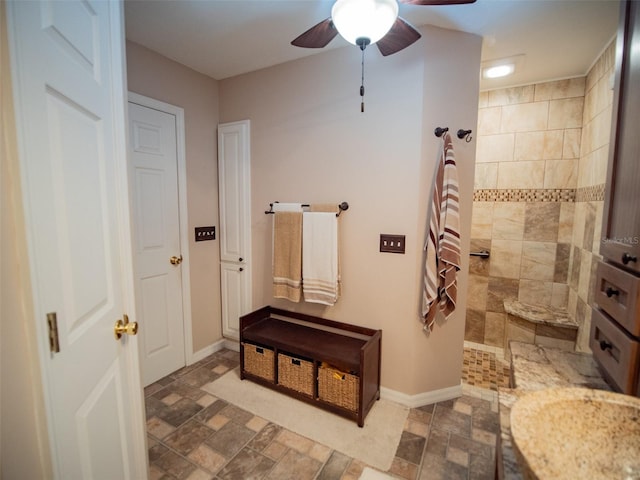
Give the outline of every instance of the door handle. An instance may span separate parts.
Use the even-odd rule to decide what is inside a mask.
[[[173,265],[178,265],[182,263],[183,258],[180,254],[180,256],[172,256],[170,259],[170,263]]]
[[[114,335],[117,341],[121,338],[123,334],[134,336],[138,333],[138,326],[137,322],[129,322],[128,316],[124,313],[123,319],[119,319],[115,322],[114,329]]]

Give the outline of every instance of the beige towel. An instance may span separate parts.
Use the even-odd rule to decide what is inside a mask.
[[[443,137],[443,146],[434,184],[429,227],[429,234],[425,247],[427,252],[425,268],[422,313],[426,330],[431,331],[433,327],[438,306],[446,318],[455,310],[457,295],[457,272],[460,268],[459,198],[457,170],[450,134],[446,133]]]
[[[273,297],[278,298],[284,298],[294,302],[299,302],[301,297],[302,263],[302,212],[283,211],[275,213],[273,231]]]
[[[323,204],[311,204],[309,207],[309,211],[312,212],[329,212],[338,213],[339,209],[337,205],[338,204],[330,203],[325,203]]]
[[[303,217],[303,251],[302,255],[303,289],[304,301],[333,306],[338,298],[338,243],[337,218],[334,212],[304,212]]]

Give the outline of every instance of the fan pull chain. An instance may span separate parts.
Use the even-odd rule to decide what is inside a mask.
[[[361,73],[361,84],[360,88],[361,104],[361,113],[365,112],[364,111],[364,95],[365,91],[364,82],[364,58],[365,48],[361,48],[362,52]]]

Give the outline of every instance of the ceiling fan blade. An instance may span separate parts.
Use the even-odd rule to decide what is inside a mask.
[[[399,0],[400,3],[411,5],[433,6],[438,5],[451,5],[466,4],[475,3],[476,0]]]
[[[412,44],[421,37],[420,33],[400,17],[398,17],[388,33],[376,43],[382,55],[387,56],[397,52]]]
[[[312,27],[292,41],[291,44],[295,46],[309,48],[324,48],[338,33],[338,31],[333,24],[331,18],[328,18]]]

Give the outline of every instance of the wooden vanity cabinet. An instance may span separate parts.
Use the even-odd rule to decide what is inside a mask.
[[[616,47],[616,74],[607,183],[603,215],[603,236],[600,252],[606,260],[635,273],[640,275],[640,135],[639,131],[640,115],[640,49],[636,46],[640,44],[640,2],[632,1],[623,1],[621,7],[621,18]]]
[[[613,387],[625,394],[640,396],[640,310],[638,290],[640,285],[640,135],[637,128],[640,118],[640,16],[640,2],[622,0],[616,49],[616,73],[606,190],[603,215],[602,241],[600,251],[604,259],[598,267],[594,297],[596,305],[592,318],[590,337],[590,347],[603,375]]]

